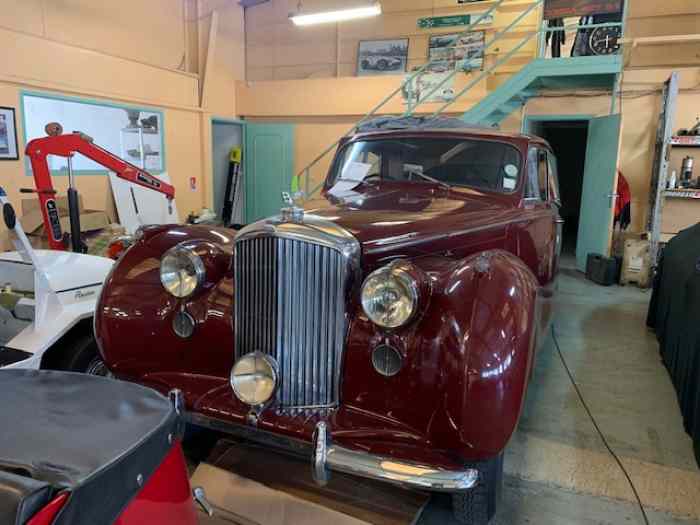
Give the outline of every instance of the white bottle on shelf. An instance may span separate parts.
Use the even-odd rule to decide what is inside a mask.
[[[673,190],[671,189],[676,189],[677,185],[677,171],[673,170],[668,182],[668,189]]]

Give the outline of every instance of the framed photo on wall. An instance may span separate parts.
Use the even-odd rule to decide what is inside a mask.
[[[404,73],[407,67],[409,39],[397,39],[391,40],[360,41],[358,53],[357,76],[387,75]]]
[[[0,160],[19,160],[16,125],[15,112],[14,108],[4,107],[0,107]]]

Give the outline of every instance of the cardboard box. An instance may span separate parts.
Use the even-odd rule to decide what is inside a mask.
[[[636,284],[641,288],[648,288],[651,284],[650,246],[648,240],[641,240],[627,239],[625,242],[623,264],[621,275],[621,285]]]
[[[111,223],[108,215],[104,211],[84,209],[82,198],[79,198],[79,204],[82,239],[88,247],[88,254],[101,256],[105,256],[108,244],[115,237],[126,234],[124,228],[120,225]],[[50,249],[48,239],[44,232],[43,219],[38,198],[21,200],[21,209],[22,215],[19,220],[33,248],[38,249]],[[62,230],[66,233],[70,233],[70,222],[66,197],[60,197],[56,199],[58,206]],[[16,249],[14,242],[16,238],[14,232],[5,230],[0,235],[0,251],[12,251]]]
[[[43,218],[38,198],[24,199],[21,202],[22,215],[20,219],[23,228],[28,235],[46,237],[44,230]],[[110,225],[110,220],[107,214],[103,211],[84,209],[82,198],[79,196],[79,203],[81,232],[85,233],[105,228]],[[61,227],[64,232],[70,232],[70,221],[68,207],[67,197],[58,197],[56,201],[59,213]]]
[[[261,484],[202,462],[198,467],[191,481],[192,487],[203,487],[208,500],[214,507],[220,522],[238,525],[320,525],[324,524],[345,525],[370,525],[370,523],[317,504],[267,487]]]

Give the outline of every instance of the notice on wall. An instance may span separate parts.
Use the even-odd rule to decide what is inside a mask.
[[[623,0],[545,0],[544,15],[544,19],[551,19],[578,16],[588,16],[596,14],[600,14],[617,13],[622,11]]]
[[[404,86],[402,89],[403,100],[406,105],[415,105],[426,102],[430,103],[449,102],[455,99],[455,77],[453,73],[449,72],[434,72],[427,70],[415,76],[409,83],[408,81],[413,74],[408,74],[405,78]]]

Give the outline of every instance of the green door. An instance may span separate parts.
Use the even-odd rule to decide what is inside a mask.
[[[621,121],[621,116],[617,114],[604,117],[591,119],[589,125],[587,148],[584,172],[583,188],[576,256],[578,270],[585,271],[587,256],[593,252],[607,256],[609,252],[617,179],[617,168]]]
[[[278,214],[283,203],[281,195],[283,191],[289,192],[293,175],[294,126],[286,124],[258,124],[248,123],[245,128],[245,184],[246,206],[246,222],[250,223],[263,218]]]

